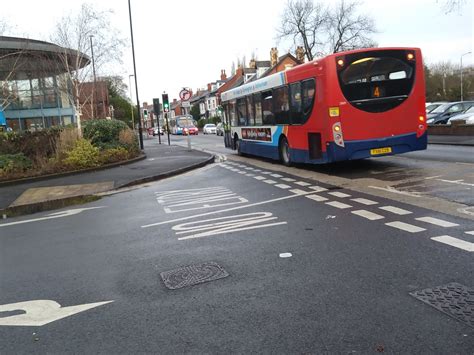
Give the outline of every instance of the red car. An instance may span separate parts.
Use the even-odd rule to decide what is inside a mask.
[[[198,128],[193,125],[191,126],[186,126],[183,131],[183,135],[198,135]]]

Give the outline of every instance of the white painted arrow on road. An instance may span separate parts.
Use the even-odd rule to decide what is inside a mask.
[[[60,319],[109,303],[114,301],[109,301],[85,304],[67,307],[63,307],[57,302],[50,300],[33,300],[23,302],[0,305],[0,312],[10,312],[20,310],[26,312],[26,313],[4,317],[0,317],[0,326],[41,326]]]
[[[98,207],[81,208],[77,209],[73,209],[57,212],[38,218],[7,223],[0,224],[0,227],[12,226],[13,225],[28,223],[51,219],[53,219],[70,216],[78,214],[84,211],[95,209],[97,209],[107,207],[105,206],[96,206]]]

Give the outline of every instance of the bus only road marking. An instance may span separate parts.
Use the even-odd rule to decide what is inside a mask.
[[[173,226],[172,228],[176,233],[178,235],[188,234],[189,235],[178,238],[178,240],[185,240],[205,237],[236,232],[241,231],[269,227],[287,224],[287,222],[279,222],[265,223],[263,222],[275,221],[278,217],[274,217],[271,212],[258,212],[252,213],[214,218],[192,222],[183,223]]]

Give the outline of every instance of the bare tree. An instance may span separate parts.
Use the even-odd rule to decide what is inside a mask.
[[[303,46],[308,60],[312,60],[317,53],[323,52],[324,41],[322,37],[329,18],[329,14],[327,8],[320,3],[315,3],[311,0],[288,0],[282,16],[281,26],[277,31],[277,39],[283,39],[292,38],[294,48],[301,43]]]
[[[360,4],[359,2],[341,0],[333,9],[325,7],[322,2],[310,0],[289,0],[284,10],[281,20],[281,24],[277,32],[277,39],[292,39],[294,49],[301,44],[304,49],[307,59],[312,61],[315,57],[344,50],[372,46],[376,46],[369,36],[376,32],[373,19],[367,15],[357,14],[357,10]]]
[[[357,8],[360,7],[361,3],[357,1],[353,2],[341,0],[332,13],[328,25],[328,31],[330,36],[331,53],[360,48],[377,46],[369,36],[376,33],[375,25],[373,19],[367,15],[357,14]]]
[[[447,14],[456,11],[460,12],[460,11],[465,4],[467,0],[437,0],[436,2],[441,4],[442,8],[446,15]]]
[[[111,69],[111,65],[122,64],[122,49],[125,45],[125,41],[117,36],[121,33],[111,25],[110,19],[111,11],[99,11],[95,9],[89,4],[83,4],[80,11],[77,15],[69,15],[64,17],[56,24],[54,33],[51,36],[51,40],[55,43],[63,47],[64,51],[61,57],[67,78],[63,83],[63,87],[65,92],[71,93],[69,86],[72,83],[73,88],[72,93],[73,97],[71,101],[76,102],[76,109],[80,116],[81,110],[79,100],[82,88],[81,83],[92,79],[92,70],[91,65],[84,67],[84,62],[92,58],[92,49],[94,54],[93,58],[96,71],[104,75]],[[71,49],[76,53],[71,57]],[[78,119],[78,125],[80,125],[80,119]]]

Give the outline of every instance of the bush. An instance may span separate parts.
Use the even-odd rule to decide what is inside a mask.
[[[103,164],[113,163],[116,162],[126,160],[128,159],[130,154],[127,149],[123,148],[124,147],[121,147],[117,148],[107,149],[101,152],[100,157],[100,162]]]
[[[64,128],[60,133],[58,138],[56,142],[56,146],[55,148],[56,154],[55,158],[58,160],[62,160],[66,155],[70,151],[74,148],[75,144],[79,138],[79,133],[77,128]]]
[[[128,128],[121,131],[120,130],[119,137],[119,142],[121,147],[125,148],[129,151],[131,155],[136,156],[139,152],[138,139],[136,135],[131,129]]]
[[[22,153],[18,153],[16,154],[6,154],[0,155],[0,175],[7,174],[22,172],[26,170],[31,168],[33,162]]]
[[[128,129],[128,126],[122,121],[116,120],[96,119],[87,121],[84,125],[83,134],[83,138],[90,140],[93,145],[102,149],[113,148],[120,146],[119,137],[122,130]]]
[[[16,132],[8,132],[0,133],[0,154],[15,154],[19,152],[23,153],[28,158],[33,161],[44,160],[45,158],[49,158],[55,155],[56,151],[56,144],[61,132],[61,128],[53,127],[55,128],[46,129],[39,131],[32,132],[28,131]]]
[[[76,141],[74,148],[70,151],[66,153],[67,157],[63,160],[65,164],[72,168],[76,168],[80,169],[98,166],[99,164],[99,148],[93,146],[90,141],[84,139],[80,139]]]

